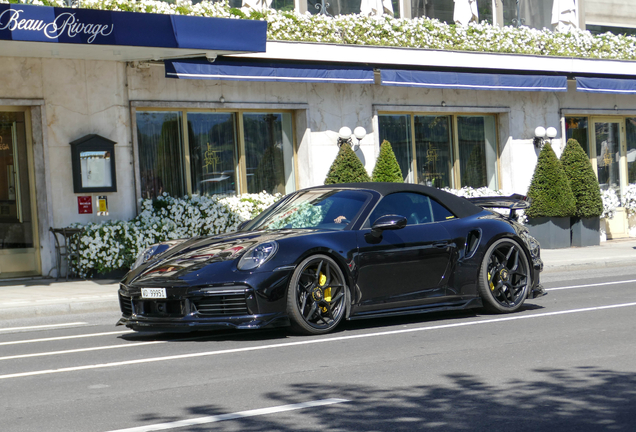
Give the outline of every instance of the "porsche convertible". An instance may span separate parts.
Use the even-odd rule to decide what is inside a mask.
[[[288,195],[233,233],[165,242],[152,246],[141,253],[130,272],[123,279],[118,293],[122,316],[118,323],[138,331],[187,331],[229,328],[246,329],[287,326],[300,333],[319,334],[330,332],[345,320],[478,308],[495,314],[519,311],[525,300],[546,295],[538,280],[542,267],[539,244],[515,218],[515,212],[530,205],[524,196],[463,198],[438,189],[414,184],[363,183],[322,186],[301,190]]]

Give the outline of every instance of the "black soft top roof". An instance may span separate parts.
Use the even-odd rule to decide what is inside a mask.
[[[350,189],[359,189],[375,191],[384,196],[399,192],[416,192],[423,193],[432,197],[447,207],[456,216],[460,218],[470,216],[484,211],[484,209],[478,206],[473,204],[466,199],[452,194],[439,189],[422,185],[406,183],[393,183],[370,182],[366,183],[356,183],[338,184],[319,186],[310,189],[339,189],[343,188]]]

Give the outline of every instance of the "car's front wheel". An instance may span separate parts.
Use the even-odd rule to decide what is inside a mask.
[[[501,313],[513,312],[519,309],[525,300],[531,285],[531,276],[529,263],[526,254],[518,243],[511,239],[500,239],[493,243],[486,252],[482,262],[478,284],[479,291],[484,303],[484,308],[490,312]]]
[[[324,334],[334,329],[343,319],[345,312],[347,299],[345,278],[342,271],[333,259],[325,255],[314,255],[306,259],[299,264],[293,273],[288,290],[287,311],[292,323],[292,329],[298,332],[306,334]]]

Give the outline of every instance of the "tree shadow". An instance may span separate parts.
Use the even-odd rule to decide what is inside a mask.
[[[636,427],[636,374],[593,367],[573,367],[565,369],[539,369],[532,371],[535,378],[526,380],[520,379],[500,383],[486,382],[472,374],[447,374],[443,385],[427,385],[386,388],[372,385],[354,386],[345,384],[317,382],[291,385],[280,391],[274,391],[264,394],[269,400],[268,407],[333,398],[348,399],[345,403],[188,427],[188,431],[231,430],[248,432],[313,430],[330,431],[388,431],[395,432],[419,430],[456,431],[634,431]],[[204,416],[227,414],[212,404],[188,407],[181,418],[169,418],[156,414],[148,413],[137,417],[142,422],[161,420],[167,422]]]

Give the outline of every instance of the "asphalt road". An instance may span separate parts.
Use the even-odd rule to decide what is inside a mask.
[[[527,302],[523,311],[509,315],[490,315],[466,312],[345,323],[337,333],[319,337],[298,337],[283,331],[233,332],[182,335],[138,334],[113,325],[118,316],[96,314],[0,322],[0,431],[148,431],[152,430],[197,431],[209,430],[258,431],[631,431],[636,430],[636,269],[625,268],[545,274],[543,280],[549,296]]]

